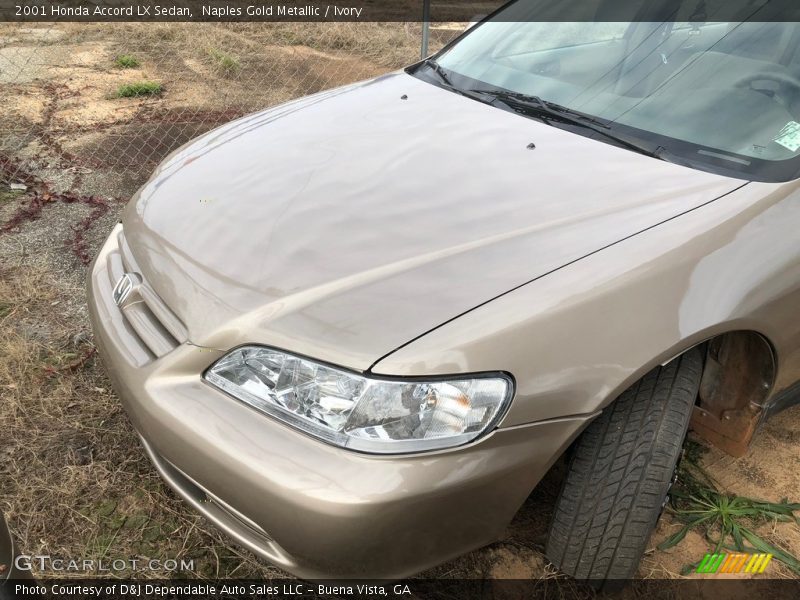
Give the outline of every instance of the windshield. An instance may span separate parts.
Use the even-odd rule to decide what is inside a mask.
[[[442,51],[433,61],[419,65],[413,73],[455,91],[512,92],[518,101],[510,104],[498,100],[499,96],[482,98],[489,104],[535,118],[542,118],[543,110],[525,110],[518,99],[532,96],[569,113],[594,117],[610,134],[598,135],[597,127],[576,127],[565,119],[546,122],[604,142],[626,141],[628,149],[637,145],[659,158],[741,178],[765,181],[787,181],[800,176],[800,28],[798,23],[716,22],[504,22],[503,10]]]

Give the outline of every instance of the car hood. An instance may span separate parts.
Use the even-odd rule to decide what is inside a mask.
[[[363,371],[400,346],[472,308],[602,248],[712,200],[742,185],[741,181],[702,172],[650,158],[482,104],[399,72],[317,95],[242,118],[184,146],[165,161],[132,200],[123,219],[125,235],[144,277],[186,326],[192,343],[220,348],[246,342],[269,344]]]

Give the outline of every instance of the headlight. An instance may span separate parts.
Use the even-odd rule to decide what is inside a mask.
[[[471,441],[495,425],[510,400],[512,389],[511,379],[503,375],[475,376],[455,379],[423,381],[369,378],[265,347],[249,346],[234,350],[214,364],[204,376],[207,381],[257,409],[336,445],[362,451],[380,453],[402,453],[454,446]]]

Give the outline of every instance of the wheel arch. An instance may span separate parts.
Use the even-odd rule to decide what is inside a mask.
[[[778,369],[778,356],[774,345],[766,335],[754,328],[731,326],[726,328],[717,327],[701,332],[665,351],[637,371],[609,396],[608,406],[626,389],[654,368],[668,363],[694,348],[702,347],[704,361],[700,389],[691,420],[691,429],[709,443],[734,456],[742,456],[747,450],[757,428],[767,414]]]

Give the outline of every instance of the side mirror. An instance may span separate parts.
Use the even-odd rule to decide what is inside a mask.
[[[465,31],[470,29],[484,19],[487,15],[485,14],[479,14],[474,16],[473,16],[469,23],[465,29]]]

